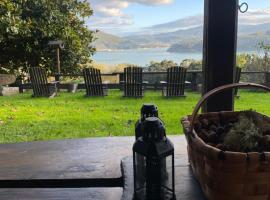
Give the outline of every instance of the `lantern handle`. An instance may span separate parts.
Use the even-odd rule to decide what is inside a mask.
[[[270,88],[266,86],[258,84],[252,83],[234,83],[232,84],[224,85],[216,88],[210,91],[201,97],[201,98],[194,109],[194,110],[191,117],[190,124],[190,128],[189,132],[192,137],[195,138],[194,130],[194,126],[195,120],[200,109],[202,105],[206,100],[215,95],[229,89],[238,88],[247,88],[254,87],[266,90],[270,92]]]

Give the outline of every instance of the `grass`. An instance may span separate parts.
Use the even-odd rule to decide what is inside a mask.
[[[91,137],[124,136],[134,135],[134,126],[136,121],[140,115],[140,109],[143,103],[154,103],[158,106],[161,119],[165,122],[166,126],[167,134],[182,134],[182,128],[179,122],[181,117],[191,113],[200,96],[198,93],[187,93],[187,98],[175,98],[169,99],[161,97],[161,92],[155,92],[147,91],[144,98],[140,99],[123,98],[120,91],[116,90],[111,90],[108,97],[101,97],[85,98],[83,92],[79,92],[75,94],[61,92],[59,96],[52,99],[42,98],[32,98],[30,93],[0,98],[0,143],[8,143],[28,141]],[[258,111],[270,115],[270,95],[262,92],[256,92],[240,91],[241,98],[236,100],[236,110],[242,110],[252,108]]]

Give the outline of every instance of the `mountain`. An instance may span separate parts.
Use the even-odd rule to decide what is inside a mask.
[[[93,44],[93,46],[94,46],[99,50],[114,48],[120,43],[121,39],[122,38],[100,31],[98,31],[98,32],[94,34],[95,40]]]
[[[265,32],[270,31],[270,23],[263,23],[265,24],[249,25],[239,25],[238,32],[239,35],[246,34],[250,34],[260,32]]]
[[[132,36],[126,37],[125,38],[130,41],[136,42],[136,44],[140,46],[145,45],[145,46],[153,44],[159,44],[161,48],[162,47],[168,47],[173,44],[177,42],[178,43],[185,43],[185,41],[190,40],[199,40],[201,39],[203,34],[203,30],[202,26],[198,26],[200,27],[196,27],[183,30],[180,30],[172,32],[155,34],[152,35],[146,34],[136,36]]]
[[[264,32],[259,32],[250,34],[242,35],[239,37],[238,44],[238,50],[241,51],[253,51],[257,50],[258,46],[258,43],[263,42],[268,43],[269,45],[270,41],[270,31],[262,31]]]
[[[105,32],[98,32],[96,36],[98,38],[94,44],[98,50],[110,50],[125,49],[148,48],[157,48],[164,47],[168,48],[168,52],[198,52],[202,51],[203,37],[203,28],[200,24],[200,26],[191,27],[186,29],[179,29],[175,31],[158,33],[152,34],[151,31],[146,31],[137,35],[128,36],[124,37],[119,37],[104,33]],[[263,24],[253,25],[248,25],[240,24],[238,28],[238,50],[243,51],[255,51],[259,42],[266,41],[270,42],[270,23]],[[176,25],[172,23],[163,25],[163,27],[174,26]],[[152,29],[154,29],[158,26],[160,31],[162,25],[158,25]],[[184,23],[183,21],[173,22],[176,23]]]
[[[238,41],[237,47],[238,51],[243,52],[252,51],[256,51],[258,47],[258,43],[262,42],[263,41],[268,41],[269,44],[270,40],[270,31],[266,31],[268,32],[261,32],[252,34],[248,34],[239,36]],[[193,40],[191,41],[187,41],[173,44],[169,47],[167,51],[170,52],[177,53],[196,52],[201,52],[203,48],[203,41],[201,40]]]
[[[270,41],[270,23],[265,23],[267,24],[251,25],[239,25],[238,30],[238,43],[237,45],[238,51],[256,51],[259,43],[263,41],[269,43]],[[180,32],[174,32],[176,36],[176,34],[181,35],[183,39],[182,41],[178,41],[172,44],[171,45],[168,50],[170,52],[198,52],[202,51],[203,45],[203,27],[198,27],[198,28],[186,30],[184,35],[183,36],[183,31]],[[189,33],[191,35],[188,37]]]
[[[138,48],[138,47],[135,43],[131,41],[127,41],[126,39],[100,31],[98,31],[98,32],[94,34],[95,40],[93,43],[93,46],[97,48],[98,51],[106,51],[120,49],[131,49]]]
[[[159,33],[163,33],[176,31],[180,29],[183,30],[188,29],[194,27],[202,26],[203,24],[203,16],[201,15],[197,15],[193,16],[190,16],[177,20],[161,24],[159,24],[145,28],[146,31],[149,31],[156,34]]]
[[[190,29],[188,28],[203,26],[204,16],[200,14],[198,15],[188,16],[183,18],[165,23],[159,24],[152,26],[144,28],[144,30],[153,34],[171,32],[179,30]],[[266,23],[270,23],[270,20],[269,9],[263,9],[261,10],[256,10],[250,11],[244,15],[240,14],[239,17],[239,25],[241,29],[251,29],[258,27],[258,29],[259,29],[263,28]],[[265,24],[262,24],[262,22],[265,23]],[[254,29],[253,31],[251,30],[253,34]],[[258,24],[256,25],[253,24]]]

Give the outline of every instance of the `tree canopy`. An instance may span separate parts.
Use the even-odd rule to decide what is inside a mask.
[[[77,0],[6,0],[0,0],[0,71],[15,73],[27,71],[27,68],[33,66],[40,66],[44,67],[49,71],[55,72],[55,48],[49,47],[48,42],[54,40],[62,40],[65,45],[65,49],[61,53],[61,64],[62,72],[76,72],[79,68],[79,64],[87,63],[91,61],[91,56],[95,50],[91,45],[93,38],[93,31],[89,30],[86,24],[85,20],[93,14],[89,4],[86,0],[83,1]]]
[[[168,60],[164,60],[160,62],[151,61],[149,65],[146,67],[146,71],[153,72],[155,72],[160,71],[160,72],[168,70],[167,69],[167,68],[175,66],[177,66],[177,65],[174,61]]]

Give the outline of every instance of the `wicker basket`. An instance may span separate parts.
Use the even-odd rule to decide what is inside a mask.
[[[270,200],[270,152],[264,152],[260,153],[256,152],[248,153],[244,153],[224,151],[208,145],[199,137],[194,129],[194,124],[198,120],[204,118],[211,120],[229,120],[236,119],[240,112],[229,112],[209,113],[198,115],[197,114],[202,104],[210,97],[225,90],[240,87],[255,87],[264,89],[270,91],[270,88],[261,85],[249,83],[240,83],[236,84],[231,84],[217,88],[204,95],[195,108],[193,114],[183,119],[182,123],[188,144],[188,154],[193,173],[199,182],[206,197],[210,200]],[[270,123],[270,118],[262,115],[264,120]]]

